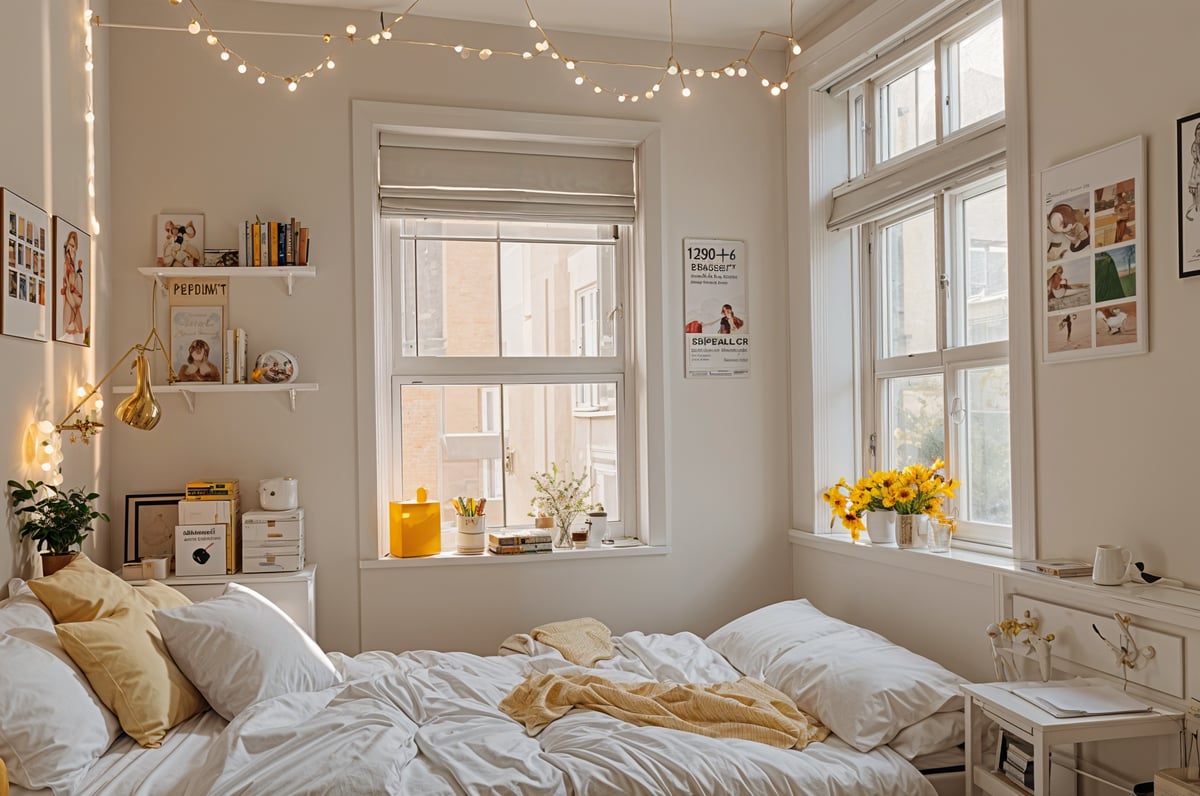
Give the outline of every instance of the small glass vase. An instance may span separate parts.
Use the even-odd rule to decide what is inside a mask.
[[[940,553],[948,553],[951,548],[951,542],[953,531],[953,525],[948,522],[944,523],[936,520],[930,520],[928,527],[926,548],[929,552]]]
[[[925,546],[928,524],[928,514],[898,514],[896,520],[896,543],[898,548],[913,548]]]
[[[561,549],[568,549],[573,547],[570,528],[570,523],[560,524],[556,527],[554,546]]]

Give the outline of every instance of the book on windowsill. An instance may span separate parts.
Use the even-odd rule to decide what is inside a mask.
[[[488,551],[495,555],[515,555],[549,553],[553,553],[553,548],[551,543],[547,543],[488,545]]]
[[[487,540],[490,546],[511,546],[537,544],[551,544],[552,536],[544,531],[532,530],[525,530],[521,531],[499,532],[489,532]]]
[[[1091,576],[1093,569],[1093,565],[1089,563],[1075,560],[1063,559],[1047,559],[1043,560],[1024,560],[1019,563],[1022,570],[1061,578]]]

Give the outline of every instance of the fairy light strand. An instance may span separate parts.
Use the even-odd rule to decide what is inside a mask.
[[[272,80],[279,82],[290,92],[295,92],[301,82],[336,68],[335,51],[343,42],[349,45],[365,42],[373,46],[383,43],[439,48],[453,51],[463,59],[477,58],[485,62],[496,56],[532,61],[548,53],[566,72],[575,85],[592,89],[593,93],[613,95],[619,102],[638,102],[640,98],[653,99],[660,91],[665,80],[671,76],[678,79],[682,96],[687,97],[693,92],[684,77],[746,77],[752,74],[773,97],[787,90],[793,72],[792,61],[802,51],[794,32],[794,0],[789,0],[788,33],[761,30],[746,54],[718,66],[684,66],[677,57],[673,0],[667,0],[669,24],[669,49],[665,65],[576,57],[560,48],[540,21],[529,0],[522,0],[529,17],[528,24],[540,37],[531,50],[516,51],[472,46],[459,42],[422,41],[396,38],[395,29],[422,0],[414,0],[389,22],[382,12],[379,16],[379,31],[361,35],[355,23],[346,24],[344,33],[303,33],[255,30],[222,30],[212,25],[196,0],[168,0],[172,6],[183,6],[185,1],[190,13],[186,29],[193,37],[205,33],[204,39],[222,62],[231,64],[239,75],[250,75],[261,86]],[[309,69],[285,73],[262,66],[240,50],[229,45],[223,35],[317,38],[332,46]],[[787,41],[786,73],[779,79],[772,79],[755,65],[753,59],[767,36]],[[608,67],[629,70],[648,70],[657,73],[651,82],[634,89],[624,89],[596,77],[588,67]],[[123,29],[176,31],[180,28],[104,22],[104,26]],[[96,27],[102,24],[96,15],[91,21]]]

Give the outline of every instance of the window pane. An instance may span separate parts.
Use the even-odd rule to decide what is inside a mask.
[[[404,265],[415,269],[415,274],[405,274],[405,285],[415,285],[417,354],[421,356],[495,356],[499,349],[499,328],[496,303],[497,282],[496,243],[419,239],[415,241],[415,256],[404,260]]]
[[[611,311],[615,288],[614,248],[611,244],[531,243],[508,241],[501,246],[501,319],[504,356],[613,356],[615,352],[614,322]],[[586,295],[595,297],[589,301],[580,300]]]
[[[425,487],[430,501],[442,503],[442,529],[453,528],[454,511],[449,501],[456,496],[483,497],[488,501],[485,512],[488,526],[530,527],[533,521],[528,515],[533,494],[531,475],[557,465],[560,472],[588,473],[595,502],[603,503],[611,522],[620,520],[617,458],[618,420],[616,382],[592,383],[497,385],[401,385],[399,406],[400,446],[400,495],[391,500],[412,500],[418,487]],[[579,412],[575,398],[582,391],[594,396],[595,404],[588,412]]]
[[[888,83],[880,90],[879,103],[882,125],[887,132],[882,141],[881,160],[889,159],[934,140],[936,124],[936,95],[934,83],[934,63],[930,61]]]
[[[882,287],[883,357],[892,357],[934,351],[937,346],[937,325],[934,216],[932,210],[883,228],[882,239]]]
[[[957,46],[959,127],[965,127],[1004,110],[1003,20],[999,18],[960,41]]]
[[[966,428],[965,434],[968,482],[965,520],[1003,525],[1012,525],[1011,488],[1011,462],[1009,406],[1009,371],[1007,365],[966,370],[965,418]]]
[[[966,343],[971,345],[1008,339],[1008,261],[1006,188],[1004,186],[967,199],[963,203],[963,239],[965,247],[966,280],[965,305]]]
[[[464,238],[482,238],[495,239],[497,235],[497,221],[481,221],[461,219],[404,219],[404,234],[423,237]]]
[[[902,467],[915,463],[931,464],[936,459],[945,457],[943,379],[941,374],[887,379],[885,383],[883,394],[886,405],[886,430],[890,437],[888,468]]]
[[[589,240],[613,240],[613,226],[607,225],[554,223],[550,222],[525,222],[500,222],[499,229],[501,238],[510,239],[564,240],[570,241]]]

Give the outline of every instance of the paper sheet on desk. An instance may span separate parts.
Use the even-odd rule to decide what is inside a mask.
[[[1147,712],[1153,709],[1149,704],[1107,686],[1087,685],[1064,685],[1012,689],[1012,693],[1034,704],[1058,718],[1063,718],[1111,714]]]

